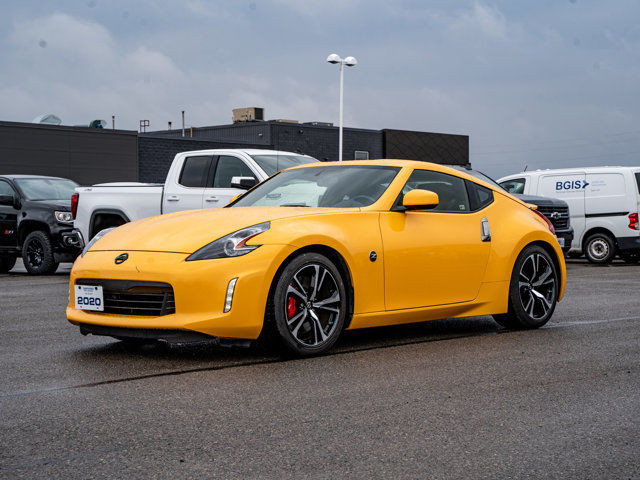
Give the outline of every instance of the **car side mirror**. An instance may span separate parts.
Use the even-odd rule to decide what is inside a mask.
[[[15,207],[17,203],[16,200],[13,195],[0,195],[0,205],[10,206],[14,206]]]
[[[427,190],[418,189],[414,189],[405,194],[403,198],[402,205],[405,210],[430,210],[436,208],[439,203],[439,197],[435,192]]]
[[[258,183],[257,179],[253,177],[234,176],[231,180],[231,187],[246,190],[250,189]]]

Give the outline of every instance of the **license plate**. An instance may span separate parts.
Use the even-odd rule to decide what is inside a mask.
[[[103,290],[103,286],[75,285],[75,305],[76,309],[96,311],[104,311]]]
[[[557,237],[558,242],[561,248],[564,248],[565,244],[565,239],[562,237]]]

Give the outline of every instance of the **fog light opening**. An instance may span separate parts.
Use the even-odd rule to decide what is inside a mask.
[[[235,289],[235,287],[238,279],[237,277],[232,279],[229,283],[227,288],[224,309],[224,313],[226,313],[230,311],[232,306],[233,297]]]

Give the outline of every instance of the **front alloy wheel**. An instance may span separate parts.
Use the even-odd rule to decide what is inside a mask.
[[[288,350],[298,355],[310,355],[322,353],[330,348],[337,340],[343,328],[346,314],[346,290],[341,274],[332,261],[323,255],[311,253],[298,256],[289,263],[280,276],[275,292],[272,306],[274,310],[275,322],[281,342]]]

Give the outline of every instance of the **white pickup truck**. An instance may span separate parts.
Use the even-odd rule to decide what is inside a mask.
[[[87,243],[100,230],[143,218],[173,212],[196,209],[223,207],[235,196],[283,169],[294,166],[319,161],[312,157],[284,151],[249,149],[218,149],[181,152],[175,156],[164,184],[132,183],[108,183],[76,188],[72,200],[72,211],[77,240],[80,245]]]

